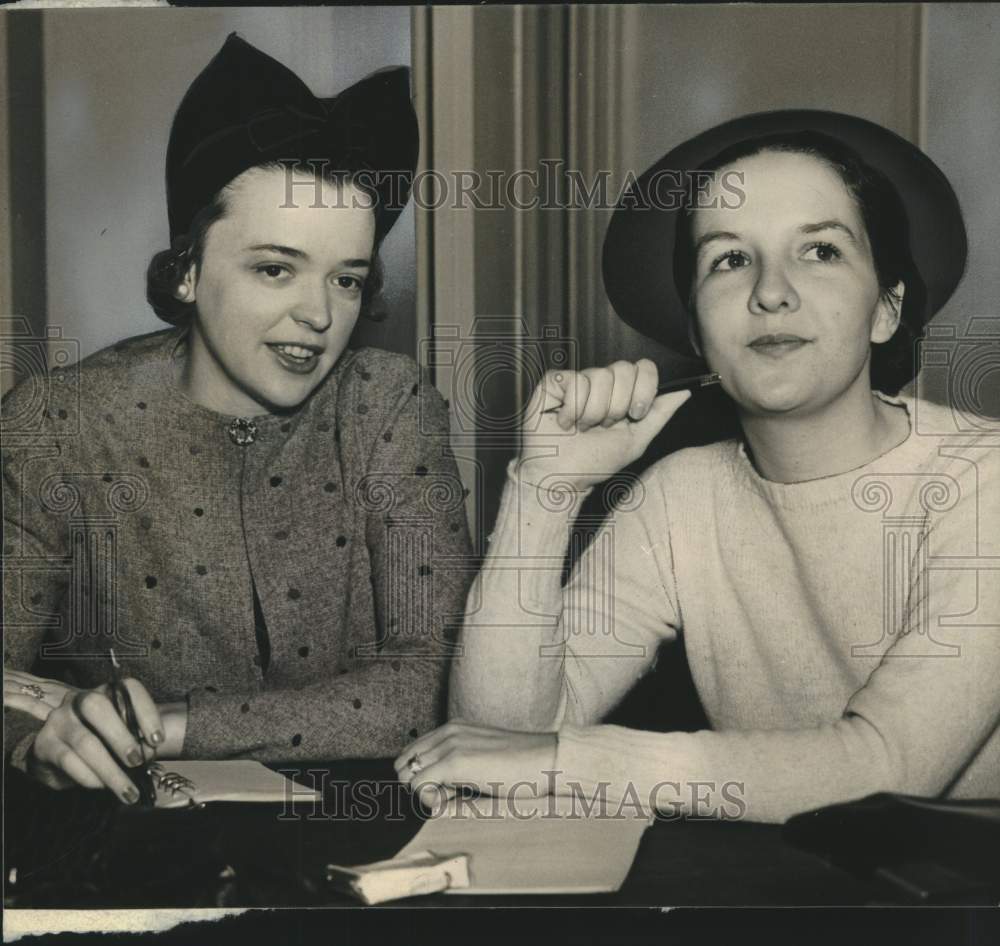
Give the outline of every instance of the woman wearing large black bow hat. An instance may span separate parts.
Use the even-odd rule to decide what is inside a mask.
[[[440,720],[451,621],[460,617],[467,585],[460,570],[434,569],[441,558],[459,559],[469,551],[461,484],[448,448],[448,408],[409,358],[373,349],[347,350],[348,338],[379,289],[378,247],[406,203],[419,141],[406,69],[383,69],[328,100],[317,99],[292,72],[233,34],[191,86],[174,119],[166,162],[171,246],[149,265],[147,298],[172,329],[124,341],[53,377],[44,411],[32,414],[32,386],[23,384],[5,399],[5,499],[6,739],[13,761],[50,785],[107,786],[126,801],[135,797],[122,767],[139,753],[198,758],[320,759],[388,755]],[[131,739],[107,696],[108,654],[112,647],[126,677],[145,745]],[[114,544],[102,533],[88,552],[77,526],[87,522],[109,522]]]
[[[657,394],[656,368],[650,361],[547,376],[531,403],[520,461],[514,464],[452,675],[453,722],[407,746],[397,762],[401,775],[429,793],[463,783],[584,795],[587,804],[638,805],[666,813],[779,821],[804,810],[881,791],[961,797],[1000,796],[1000,574],[994,525],[1000,518],[1000,450],[977,430],[956,436],[950,410],[897,393],[917,368],[914,341],[962,277],[967,243],[959,205],[944,175],[922,152],[894,134],[859,118],[813,110],[763,113],[731,121],[678,146],[640,178],[610,221],[604,252],[604,282],[618,314],[637,329],[680,350],[703,355],[738,414],[741,436],[674,454],[652,466],[587,550],[563,591],[557,569],[573,515],[589,488],[636,459],[689,394]],[[681,636],[711,729],[699,732],[643,732],[600,723],[651,664],[661,643]],[[527,556],[521,575],[501,566],[512,555]]]

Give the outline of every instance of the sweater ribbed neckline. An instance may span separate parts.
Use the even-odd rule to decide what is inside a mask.
[[[903,407],[906,411],[909,424],[909,433],[904,441],[862,465],[840,473],[792,483],[782,483],[769,480],[760,475],[749,458],[744,441],[732,441],[727,457],[737,482],[763,498],[771,505],[787,509],[807,509],[827,506],[850,499],[855,483],[863,477],[881,473],[898,473],[912,471],[914,462],[922,455],[917,449],[914,421],[913,398],[908,396],[890,396],[874,390],[874,395],[887,404]]]

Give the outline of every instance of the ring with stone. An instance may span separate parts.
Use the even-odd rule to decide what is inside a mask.
[[[43,700],[45,697],[45,692],[41,687],[35,684],[22,684],[20,687],[20,693],[31,696],[37,700]]]
[[[419,754],[416,754],[408,760],[407,765],[409,771],[411,775],[416,776],[422,770],[423,766],[420,761]]]

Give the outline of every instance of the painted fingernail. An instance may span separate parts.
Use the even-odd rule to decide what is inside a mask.
[[[124,800],[130,804],[136,804],[139,800],[139,794],[136,788],[131,786],[123,792]]]
[[[127,755],[127,761],[130,766],[134,767],[140,765],[142,761],[142,757],[138,750],[132,749]]]
[[[163,742],[164,738],[163,734],[161,730],[157,729],[151,735],[150,739],[153,744],[157,745]]]

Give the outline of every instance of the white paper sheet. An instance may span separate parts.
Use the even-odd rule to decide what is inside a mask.
[[[512,803],[505,799],[493,806],[488,798],[453,802],[444,813],[427,821],[410,843],[396,857],[406,857],[425,850],[440,856],[465,853],[469,858],[469,887],[451,892],[463,894],[573,894],[617,891],[627,877],[642,835],[651,820],[628,809],[618,817],[582,816],[579,805],[572,809],[569,799],[542,799]],[[478,817],[476,812],[491,815]]]
[[[192,761],[164,761],[161,766],[165,773],[174,773],[190,781],[195,786],[193,790],[172,792],[162,787],[157,789],[157,808],[184,807],[192,800],[196,804],[219,801],[238,802],[279,802],[310,801],[320,798],[319,793],[297,783],[254,760]]]

